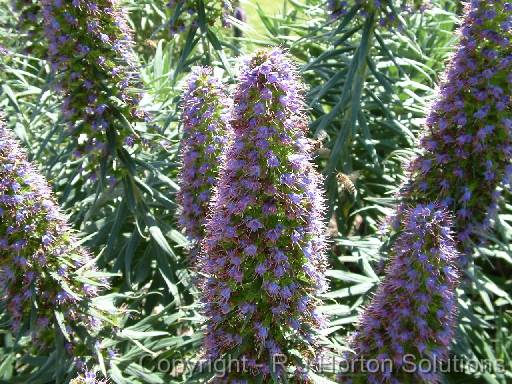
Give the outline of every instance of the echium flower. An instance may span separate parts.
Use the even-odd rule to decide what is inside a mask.
[[[212,215],[206,226],[206,235],[201,256],[201,266],[206,275],[203,281],[202,296],[207,323],[206,337],[204,345],[208,359],[214,359],[236,351],[237,360],[246,360],[244,366],[233,367],[220,381],[233,382],[251,382],[258,376],[265,382],[271,382],[272,359],[277,356],[286,356],[285,369],[295,372],[297,381],[307,380],[302,363],[313,359],[316,347],[315,330],[325,321],[317,306],[319,301],[315,296],[326,288],[324,251],[326,230],[322,218],[324,206],[320,177],[312,164],[310,142],[306,139],[307,119],[303,112],[304,105],[303,92],[295,66],[280,49],[258,51],[244,61],[234,98],[233,116],[234,142],[228,151],[225,164],[212,205]],[[278,363],[274,374],[283,377],[286,373]]]
[[[346,366],[355,367],[355,372],[340,374],[340,381],[344,383],[361,384],[368,384],[438,383],[440,363],[447,358],[448,348],[453,338],[457,303],[455,290],[458,283],[457,259],[458,253],[452,230],[452,220],[447,210],[438,204],[421,205],[405,210],[403,216],[403,230],[394,244],[393,252],[384,277],[372,301],[361,316],[358,331],[353,335],[350,346],[355,353],[346,356],[350,364],[342,363]],[[429,367],[425,362],[419,365],[421,359],[430,360],[432,369],[424,370],[412,370],[410,365],[415,364],[419,367]]]
[[[399,8],[401,14],[407,13],[411,14],[419,10],[421,11],[425,9],[431,1],[429,0],[345,0],[327,0],[327,8],[332,19],[337,19],[355,11],[359,17],[366,18],[370,12],[375,11],[379,16],[378,20],[380,25],[388,27],[397,25],[398,22],[394,8]]]
[[[167,7],[170,12],[171,18],[169,22],[169,31],[171,36],[185,31],[190,27],[199,27],[199,21],[198,8],[202,5],[196,0],[171,0],[167,2]],[[228,27],[230,24],[228,18],[233,12],[233,0],[208,0],[210,1],[203,1],[205,21],[208,25],[213,25],[220,19],[224,27]]]
[[[439,201],[455,214],[458,239],[468,251],[472,240],[477,240],[480,233],[484,232],[497,208],[498,186],[512,175],[512,112],[511,107],[512,85],[512,43],[512,3],[495,0],[491,1],[471,1],[467,6],[460,30],[460,42],[441,83],[439,91],[426,122],[427,129],[421,141],[423,152],[412,162],[408,181],[402,189],[400,197],[405,206],[419,202]]]
[[[62,340],[70,358],[82,358],[95,355],[95,338],[109,315],[94,305],[94,299],[107,284],[103,277],[98,276],[89,253],[80,245],[68,226],[66,218],[60,211],[45,180],[31,163],[3,122],[0,126],[0,300],[5,303],[6,313],[10,321],[10,329],[16,335],[27,335],[32,336],[31,353],[44,354],[56,347],[57,341]],[[57,334],[62,332],[63,339]]]
[[[208,212],[208,206],[223,162],[225,150],[232,135],[229,121],[230,103],[225,87],[219,78],[215,76],[212,68],[195,67],[187,80],[187,85],[184,91],[182,118],[184,126],[184,135],[181,147],[182,167],[180,177],[180,189],[178,200],[183,208],[179,218],[180,223],[189,237],[198,242],[204,237],[204,226]]]
[[[121,163],[127,156],[125,148],[133,145],[137,136],[130,124],[142,120],[145,114],[138,106],[140,95],[132,91],[138,84],[136,59],[132,51],[132,38],[126,15],[115,0],[42,0],[45,33],[49,42],[49,56],[52,70],[57,80],[57,87],[64,95],[62,110],[63,117],[68,123],[68,133],[76,141],[75,156],[90,159],[83,167],[91,172],[95,172],[102,160],[111,160],[117,156]]]

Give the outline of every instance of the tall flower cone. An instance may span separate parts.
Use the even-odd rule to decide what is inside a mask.
[[[458,282],[456,270],[462,268],[471,255],[474,244],[488,228],[491,220],[496,211],[500,184],[509,182],[512,174],[512,124],[510,102],[512,79],[509,73],[512,65],[511,25],[512,5],[507,2],[474,0],[467,4],[459,34],[460,42],[443,78],[436,98],[426,122],[427,128],[421,142],[422,153],[410,163],[407,181],[401,189],[399,196],[400,203],[394,224],[395,229],[399,231],[398,240],[393,244],[392,257],[382,284],[374,300],[362,315],[360,326],[351,343],[356,352],[352,359],[387,357],[397,360],[405,352],[411,354],[415,361],[424,356],[438,362],[444,358],[453,336],[454,291]],[[446,233],[451,225],[454,233],[454,245],[446,236],[438,238],[438,243],[444,242],[448,255],[432,255],[428,244],[432,239],[426,236],[421,242],[414,241],[410,227],[412,206],[427,207],[441,217],[453,216],[453,224],[440,220],[438,233]],[[436,372],[418,372],[408,375],[394,370],[389,373],[370,376],[372,382],[399,383],[437,383],[440,379]],[[399,303],[406,303],[407,316],[415,315],[425,321],[416,321],[413,325],[391,320],[380,315],[384,303],[388,304],[391,318],[396,319],[402,309]],[[396,282],[406,283],[410,279],[414,283],[414,279],[428,289],[420,296],[408,294],[409,300],[399,298],[403,288],[396,287]],[[428,274],[418,280],[418,257],[430,259]],[[443,294],[443,302],[452,306],[439,309],[435,302]],[[422,326],[424,337],[411,339],[411,329],[418,334]],[[463,255],[457,258],[453,251],[454,246]],[[418,248],[421,243],[429,248]],[[397,330],[392,324],[401,325]],[[414,340],[414,349],[409,343]],[[343,374],[343,380],[350,380]],[[423,302],[430,305],[421,307]]]
[[[29,347],[29,353],[44,355],[54,350],[60,343],[68,358],[75,359],[79,369],[89,358],[99,352],[97,335],[113,317],[95,305],[94,301],[101,289],[108,287],[105,278],[95,270],[94,263],[86,249],[80,246],[77,239],[68,226],[66,218],[61,213],[46,181],[31,163],[9,130],[1,122],[0,132],[0,297],[6,308],[6,314],[10,321],[10,330],[16,336],[31,336],[32,340]]]
[[[184,128],[184,135],[181,146],[182,169],[180,175],[180,191],[177,199],[183,208],[179,215],[179,221],[188,237],[197,243],[201,242],[205,232],[204,226],[208,213],[208,206],[219,176],[220,170],[224,161],[225,151],[232,135],[231,128],[229,121],[230,102],[221,80],[215,76],[212,68],[195,67],[187,80],[187,84],[183,96],[183,106],[182,117]]]
[[[212,205],[212,217],[207,223],[201,263],[202,270],[206,273],[202,289],[202,299],[207,320],[205,347],[207,358],[214,359],[236,353],[237,361],[244,360],[246,364],[236,367],[219,380],[225,382],[249,382],[258,377],[269,383],[273,374],[279,377],[287,375],[285,369],[294,372],[297,381],[308,381],[303,365],[313,358],[317,349],[315,330],[325,321],[318,310],[317,294],[326,288],[324,273],[326,262],[324,255],[326,229],[322,220],[324,205],[320,178],[312,163],[310,142],[304,137],[308,122],[303,112],[304,104],[301,86],[295,67],[285,53],[279,49],[258,51],[244,61],[234,98],[234,143],[228,151],[226,164],[218,184],[218,189]]]
[[[74,155],[84,160],[83,167],[95,180],[98,176],[100,168],[112,167],[111,162],[115,159],[123,164],[129,156],[127,150],[138,140],[138,134],[134,131],[132,123],[144,120],[144,112],[138,107],[140,95],[133,91],[138,84],[137,63],[132,50],[132,38],[126,15],[116,0],[74,0],[70,1],[54,0],[42,0],[42,9],[45,31],[49,45],[49,58],[56,81],[57,88],[63,95],[62,115],[68,123],[68,134],[74,141]],[[122,167],[116,166],[117,173],[127,172]]]
[[[355,367],[354,371],[339,375],[342,383],[388,383],[393,384],[416,383],[439,383],[440,363],[447,358],[449,346],[453,337],[457,303],[455,290],[458,283],[457,261],[458,253],[452,233],[452,222],[447,211],[439,205],[432,204],[417,206],[404,212],[403,229],[394,245],[393,253],[384,278],[379,287],[374,298],[361,317],[358,330],[351,340],[351,347],[356,354],[347,354],[347,360],[351,363],[344,366]],[[430,360],[430,370],[411,370],[412,364],[420,365],[420,359]]]
[[[458,239],[469,252],[473,240],[477,240],[484,233],[497,209],[498,186],[512,175],[512,116],[511,112],[512,80],[510,73],[512,66],[512,46],[510,42],[512,35],[512,4],[504,1],[480,1],[474,0],[466,5],[466,10],[459,33],[460,43],[442,80],[438,94],[427,119],[427,128],[421,142],[423,153],[415,159],[409,167],[410,175],[399,196],[406,206],[420,202],[439,201],[456,216],[455,225]]]

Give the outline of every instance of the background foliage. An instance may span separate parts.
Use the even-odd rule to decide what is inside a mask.
[[[187,240],[176,228],[176,181],[181,130],[179,110],[182,79],[193,65],[214,65],[232,83],[236,74],[236,57],[261,46],[276,45],[286,47],[299,64],[308,89],[307,99],[310,110],[310,136],[318,140],[317,163],[325,178],[329,201],[330,263],[330,290],[325,296],[325,311],[331,316],[324,343],[341,352],[362,307],[372,295],[382,273],[386,252],[379,252],[382,242],[378,226],[394,208],[393,194],[403,178],[401,165],[414,154],[416,141],[437,82],[457,38],[454,33],[461,10],[460,1],[434,0],[430,8],[403,18],[403,28],[380,28],[370,19],[330,19],[322,0],[253,1],[241,2],[248,15],[248,23],[231,20],[244,33],[235,39],[233,30],[199,20],[199,24],[171,37],[164,26],[169,17],[165,1],[125,1],[135,35],[145,95],[141,104],[151,113],[151,121],[138,126],[147,146],[132,154],[133,183],[99,192],[94,188],[83,188],[84,181],[70,173],[76,161],[66,149],[65,134],[59,116],[59,97],[51,89],[52,80],[40,35],[17,24],[18,14],[10,1],[0,0],[0,45],[6,48],[0,61],[0,109],[6,116],[8,125],[24,143],[31,156],[51,182],[74,227],[85,236],[87,245],[99,256],[99,265],[106,271],[116,273],[112,292],[130,313],[121,329],[103,345],[114,357],[108,374],[114,383],[151,383],[196,382],[204,380],[179,367],[171,372],[159,372],[155,365],[156,358],[195,360],[202,339],[201,322],[196,303],[197,294],[187,263]],[[512,200],[509,191],[486,244],[479,247],[459,292],[459,325],[452,351],[458,355],[501,363],[504,373],[461,372],[445,375],[445,383],[506,383],[512,381],[512,245]],[[0,350],[0,382],[18,382],[15,369],[19,364],[10,334],[3,334]],[[34,365],[52,371],[42,360]],[[44,374],[36,382],[46,382]]]

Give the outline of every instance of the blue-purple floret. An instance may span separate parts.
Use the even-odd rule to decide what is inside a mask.
[[[52,351],[61,339],[69,356],[77,358],[79,364],[88,356],[95,356],[94,339],[103,326],[106,314],[94,305],[92,300],[108,284],[104,278],[96,278],[94,264],[87,250],[77,244],[78,240],[73,234],[53,197],[47,182],[30,162],[10,131],[0,122],[0,300],[5,303],[11,331],[16,336],[30,336],[32,340],[30,351],[37,354],[46,354]],[[59,336],[60,331],[64,334],[64,340]],[[57,313],[61,313],[62,318],[58,320]]]
[[[82,167],[94,180],[101,160],[121,159],[129,155],[125,153],[139,137],[129,124],[145,120],[145,113],[138,107],[141,95],[133,90],[139,85],[137,62],[132,50],[133,42],[127,16],[116,0],[44,0],[41,1],[45,32],[48,42],[48,53],[52,71],[56,79],[55,87],[64,97],[62,105],[62,115],[67,124],[67,132],[73,139],[75,144],[74,156],[84,160]]]
[[[453,337],[457,306],[456,289],[458,282],[458,251],[452,231],[452,220],[447,210],[439,204],[421,205],[403,211],[403,229],[394,245],[393,252],[384,277],[372,301],[361,316],[358,331],[353,335],[350,346],[356,353],[345,356],[349,360],[356,361],[355,367],[366,367],[353,375],[345,374],[339,377],[342,383],[387,383],[391,384],[410,383],[439,383],[440,363],[447,358],[449,346]],[[422,359],[430,360],[433,370],[423,371],[407,372],[413,363],[418,363]],[[375,368],[364,364],[373,364],[372,360],[380,362],[379,372],[367,373]]]
[[[239,6],[235,8],[233,16],[238,20],[242,22],[246,22],[247,20],[247,15],[243,7]]]
[[[459,32],[460,42],[441,83],[439,91],[426,122],[427,128],[421,140],[422,153],[409,166],[409,177],[400,194],[404,206],[421,202],[437,201],[454,213],[457,236],[463,250],[470,254],[474,243],[486,232],[497,209],[500,184],[508,183],[512,175],[512,120],[510,100],[512,93],[512,46],[510,40],[512,36],[512,2],[495,1],[473,1],[467,4],[465,15]]]
[[[251,380],[260,375],[266,383],[271,377],[269,361],[280,352],[288,357],[287,368],[298,375],[301,371],[299,362],[292,356],[295,351],[303,356],[302,361],[313,360],[316,347],[315,329],[323,325],[325,319],[318,311],[317,294],[327,289],[324,274],[326,263],[324,254],[326,229],[323,222],[324,202],[320,177],[312,163],[310,141],[306,139],[307,119],[303,113],[304,106],[303,89],[294,66],[286,54],[279,49],[259,51],[244,60],[235,95],[233,116],[234,142],[228,151],[226,163],[220,179],[212,208],[212,217],[207,223],[201,263],[202,270],[206,273],[202,288],[202,300],[207,321],[206,339],[204,345],[208,358],[214,359],[239,349],[239,359],[247,359],[246,373],[234,370],[220,381]],[[277,370],[276,376],[287,375],[281,370]]]
[[[225,152],[232,136],[230,122],[230,100],[226,92],[226,86],[219,78],[215,76],[211,68],[196,67],[189,76],[183,96],[183,105],[182,118],[184,129],[181,152],[182,166],[180,177],[180,192],[178,196],[178,201],[182,206],[182,210],[179,215],[179,221],[188,237],[197,242],[201,241],[204,236],[204,226],[208,213],[209,202],[214,191],[224,159]]]

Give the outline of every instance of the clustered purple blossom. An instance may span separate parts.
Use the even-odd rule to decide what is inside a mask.
[[[439,363],[448,357],[448,348],[453,337],[457,303],[455,290],[458,284],[458,252],[452,232],[452,222],[449,212],[439,204],[419,205],[403,212],[403,229],[394,245],[392,257],[387,267],[386,274],[369,306],[365,310],[361,318],[358,330],[353,336],[350,346],[356,354],[347,357],[356,367],[355,375],[345,374],[340,376],[340,381],[344,383],[394,384],[409,383],[438,383]],[[421,358],[430,360],[432,369],[409,372],[405,368],[409,368],[412,363],[418,364]],[[379,363],[379,369],[375,369],[375,362]]]
[[[184,135],[181,148],[182,166],[180,177],[180,191],[177,199],[183,208],[179,220],[187,235],[196,242],[200,242],[204,236],[204,226],[208,211],[209,202],[217,181],[221,167],[224,161],[225,150],[232,136],[230,122],[230,102],[226,90],[226,86],[219,78],[214,75],[212,68],[195,67],[187,80],[187,84],[183,96],[183,107],[182,118],[184,125]]]
[[[92,300],[107,283],[105,278],[95,278],[95,268],[88,252],[77,244],[77,240],[68,226],[66,218],[59,210],[46,181],[29,161],[9,130],[1,122],[0,128],[0,300],[5,303],[11,330],[16,335],[30,335],[32,339],[31,350],[35,353],[45,353],[52,350],[59,339],[57,328],[64,336],[64,347],[71,357],[82,358],[94,355],[94,343],[96,334],[102,329],[105,312],[94,306]]]
[[[317,346],[314,329],[322,326],[325,320],[319,310],[316,295],[326,289],[324,248],[326,231],[322,218],[324,206],[320,177],[312,164],[310,141],[306,139],[307,119],[303,113],[304,101],[296,69],[285,53],[278,49],[258,51],[244,61],[234,98],[233,120],[234,142],[228,151],[225,164],[212,205],[212,216],[207,223],[200,268],[206,273],[202,286],[204,310],[208,322],[204,346],[209,359],[216,359],[237,349],[237,358],[246,360],[245,372],[235,368],[219,381],[244,383],[251,382],[258,376],[266,382],[270,379],[272,357],[283,353],[288,359],[286,365],[289,370],[294,371],[297,381],[307,380],[304,370],[293,351],[302,355],[304,361],[312,360]],[[279,370],[274,375],[284,377],[286,372]]]
[[[417,11],[422,11],[429,6],[430,0],[401,0],[397,1],[393,0],[327,0],[327,8],[332,19],[338,19],[343,17],[350,13],[355,11],[357,15],[365,19],[372,12],[376,12],[378,16],[379,25],[383,27],[389,27],[397,25],[398,21],[394,9],[399,8],[402,15],[407,14],[411,14]]]
[[[409,167],[410,175],[400,194],[404,206],[419,202],[440,201],[443,206],[453,212],[458,240],[469,253],[474,240],[487,230],[496,211],[499,194],[498,187],[502,182],[509,183],[512,176],[512,126],[510,98],[512,94],[512,43],[512,2],[493,0],[489,1],[472,1],[468,4],[460,31],[460,44],[451,60],[426,123],[427,129],[421,141],[423,153],[414,160]]]
[[[137,135],[131,126],[131,122],[142,121],[146,114],[139,108],[140,95],[132,90],[138,85],[137,62],[132,50],[132,38],[126,15],[115,0],[43,0],[41,2],[45,33],[49,43],[48,52],[52,70],[56,79],[57,89],[63,93],[62,115],[68,124],[68,134],[75,139],[74,156],[89,160],[82,166],[95,178],[99,160],[110,160],[117,157],[122,161],[126,155],[126,148],[133,146]]]
[[[182,33],[190,27],[199,27],[198,4],[196,0],[169,0],[166,7],[169,9],[171,16],[169,23],[169,31],[172,36],[178,33]],[[230,25],[228,18],[233,12],[233,0],[211,0],[207,1],[204,1],[205,22],[209,25],[214,25],[220,18],[224,27],[229,27]]]
[[[454,290],[458,282],[456,270],[464,259],[456,257],[456,248],[469,256],[474,243],[488,228],[492,217],[496,211],[500,183],[510,183],[512,174],[512,122],[509,118],[512,81],[509,68],[512,64],[512,47],[510,43],[512,27],[512,4],[507,2],[473,0],[467,6],[460,32],[460,42],[447,70],[426,123],[428,129],[421,141],[423,153],[413,160],[408,169],[408,180],[401,189],[399,197],[401,201],[394,225],[399,232],[385,278],[369,308],[363,313],[359,330],[351,341],[357,355],[352,359],[361,359],[368,356],[379,359],[392,358],[397,368],[403,352],[412,354],[416,358],[444,359],[453,336],[455,296]],[[408,380],[404,372],[396,370],[369,377],[374,382],[400,383]],[[431,229],[436,222],[438,230],[429,233],[424,226],[418,226],[418,208],[442,219],[425,221]],[[416,372],[415,382],[436,383],[440,380],[435,372]],[[401,312],[418,317],[411,323],[405,323],[400,320]],[[418,274],[425,256],[429,261],[428,273]],[[425,326],[423,333],[429,340],[418,339],[420,325]],[[451,225],[456,235],[453,240],[448,235]],[[355,377],[342,379],[355,383],[362,382]],[[453,226],[446,217],[448,212],[453,218]],[[412,212],[410,206],[417,206]]]

